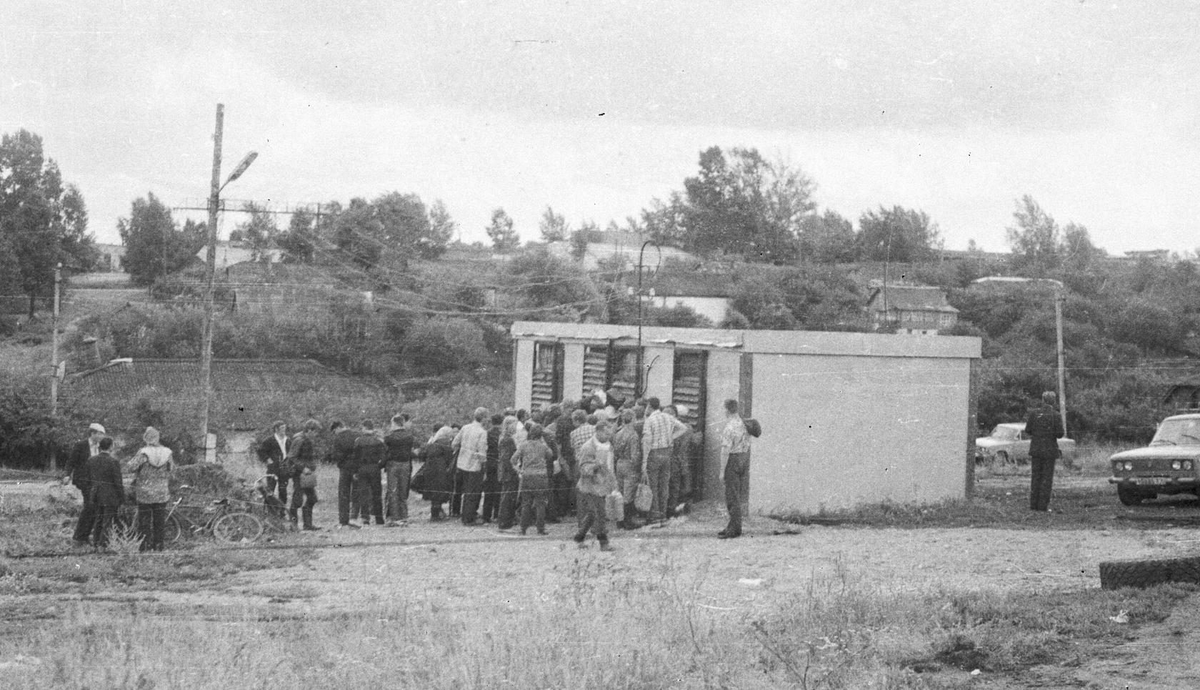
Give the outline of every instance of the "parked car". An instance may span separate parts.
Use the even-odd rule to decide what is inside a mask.
[[[1028,464],[1030,459],[1029,452],[1031,438],[1025,431],[1025,423],[1001,423],[994,428],[989,436],[976,438],[975,463],[989,465]],[[1058,439],[1058,446],[1064,460],[1069,465],[1076,455],[1076,444],[1074,440],[1067,438]]]
[[[1125,505],[1133,505],[1166,494],[1190,493],[1200,495],[1200,413],[1172,415],[1161,422],[1148,447],[1118,452],[1110,457],[1112,472],[1109,482],[1116,485],[1118,498]]]

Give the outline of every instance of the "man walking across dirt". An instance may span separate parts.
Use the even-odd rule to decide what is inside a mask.
[[[739,405],[737,400],[729,399],[724,402],[727,418],[725,426],[722,431],[721,451],[723,471],[722,476],[725,487],[725,494],[729,520],[726,528],[718,533],[719,538],[724,539],[741,537],[742,531],[742,520],[743,488],[748,486],[750,455],[750,436],[742,419],[739,414]]]
[[[66,467],[66,475],[63,479],[64,485],[68,480],[81,491],[83,504],[73,536],[76,545],[84,546],[88,544],[95,520],[95,510],[89,500],[89,477],[87,469],[87,460],[100,452],[99,443],[106,433],[105,428],[96,422],[88,426],[88,437],[73,445]]]
[[[1031,478],[1030,509],[1040,512],[1049,512],[1049,504],[1051,495],[1055,465],[1060,453],[1057,444],[1057,439],[1062,437],[1065,433],[1057,408],[1057,395],[1051,391],[1042,392],[1041,404],[1030,410],[1027,417],[1025,431],[1030,436]]]
[[[651,522],[665,523],[668,506],[671,465],[674,441],[689,432],[689,426],[662,411],[658,397],[649,397],[646,402],[650,413],[646,418],[643,431],[643,477],[651,487],[653,498],[650,517]]]
[[[487,430],[485,423],[489,416],[488,408],[480,407],[474,411],[474,421],[461,429],[452,442],[452,448],[457,455],[456,468],[462,472],[463,482],[463,500],[461,512],[461,520],[464,525],[476,525],[477,521],[485,465],[487,454]]]

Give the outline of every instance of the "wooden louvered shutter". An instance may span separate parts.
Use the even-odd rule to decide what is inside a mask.
[[[608,381],[608,346],[587,346],[585,350],[583,378],[583,398],[588,399],[597,389],[605,391]]]
[[[535,344],[532,384],[531,405],[532,410],[544,409],[555,402],[561,396],[562,380],[562,347],[560,343],[540,342]]]

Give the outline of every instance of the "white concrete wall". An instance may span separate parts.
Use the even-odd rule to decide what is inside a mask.
[[[645,376],[646,390],[645,397],[658,397],[664,406],[672,401],[673,386],[674,348],[669,346],[645,347],[644,364],[649,368]]]
[[[721,468],[720,459],[721,433],[727,420],[723,406],[726,399],[740,399],[740,372],[742,353],[735,351],[711,351],[708,356],[706,394],[705,447],[705,457],[704,474],[705,499],[723,501],[724,491],[720,479]]]
[[[585,352],[586,344],[569,342],[564,344],[564,367],[563,400],[578,400],[582,398],[583,390],[583,379]],[[527,383],[523,384],[528,386],[530,378],[518,379]]]
[[[791,510],[812,513],[880,502],[917,503],[964,497],[964,429],[969,421],[970,359],[833,355],[753,354],[753,416],[763,424],[763,436],[753,442],[750,501],[752,512]],[[929,342],[937,339],[897,339]]]
[[[523,409],[528,410],[532,409],[532,381],[536,341],[522,339],[515,343],[514,381],[519,385],[515,385],[515,409]]]

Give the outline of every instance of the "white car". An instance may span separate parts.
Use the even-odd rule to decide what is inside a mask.
[[[1003,423],[996,426],[989,436],[976,438],[975,460],[977,464],[993,465],[1028,464],[1030,459],[1029,452],[1031,438],[1025,431],[1025,423]],[[1074,440],[1067,438],[1061,438],[1056,442],[1065,462],[1070,463],[1075,456],[1076,444]]]

